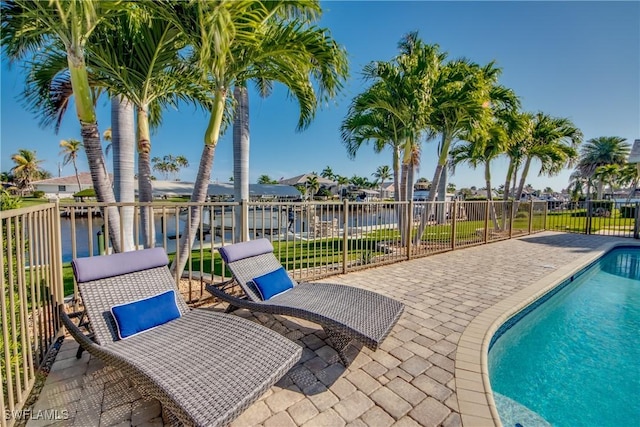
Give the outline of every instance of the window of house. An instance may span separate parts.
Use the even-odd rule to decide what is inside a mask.
[[[61,192],[65,192],[66,190],[66,186],[64,185],[59,185],[58,187],[58,191]]]

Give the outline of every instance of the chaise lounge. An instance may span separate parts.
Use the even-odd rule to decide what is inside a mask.
[[[122,370],[126,377],[130,378],[143,396],[156,398],[170,414],[185,425],[222,426],[230,423],[284,375],[301,358],[302,348],[274,331],[237,316],[197,309],[191,310],[181,297],[167,266],[169,260],[162,247],[140,251],[78,259],[72,262],[74,272],[93,334],[93,340],[83,334],[61,307],[60,312],[63,322],[68,330],[84,349],[107,364]]]
[[[226,290],[213,285],[206,285],[207,291],[234,307],[245,308],[252,311],[291,316],[304,319],[320,324],[327,334],[345,366],[349,363],[345,353],[347,346],[353,341],[359,342],[373,350],[377,349],[389,333],[402,314],[404,305],[398,301],[371,291],[343,285],[324,283],[296,283],[291,280],[273,253],[273,247],[267,238],[220,247],[219,252],[235,279],[244,292],[246,298],[239,298],[229,294]]]

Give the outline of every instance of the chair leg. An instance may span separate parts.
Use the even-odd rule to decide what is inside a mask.
[[[351,363],[346,354],[346,350],[352,340],[348,336],[327,328],[323,328],[332,345],[337,352],[340,359],[346,368]]]

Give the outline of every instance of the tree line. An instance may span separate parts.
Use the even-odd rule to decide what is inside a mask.
[[[41,119],[41,124],[57,130],[73,96],[82,142],[99,202],[134,202],[134,157],[138,159],[137,179],[140,203],[152,201],[151,173],[155,158],[156,170],[171,175],[173,170],[160,165],[166,160],[152,156],[151,130],[161,124],[163,111],[187,102],[208,113],[209,118],[203,141],[191,202],[205,202],[218,140],[228,127],[233,127],[234,199],[248,200],[249,104],[248,84],[254,84],[261,96],[268,96],[277,82],[284,85],[299,106],[298,131],[309,126],[319,106],[338,95],[348,75],[347,53],[326,28],[317,26],[322,10],[318,0],[268,1],[156,1],[12,0],[2,2],[2,46],[7,58],[27,66],[24,102]],[[388,61],[373,61],[362,70],[369,87],[353,99],[340,130],[349,156],[354,157],[363,144],[372,143],[377,152],[388,146],[393,150],[392,175],[397,200],[410,200],[422,142],[438,138],[437,166],[432,181],[431,201],[445,194],[449,169],[463,162],[484,167],[488,190],[491,186],[490,162],[499,155],[509,155],[510,164],[505,181],[505,201],[514,183],[520,182],[515,195],[520,194],[533,159],[542,162],[540,173],[555,174],[575,161],[582,134],[569,119],[520,111],[520,102],[514,91],[499,84],[500,68],[493,62],[482,66],[464,58],[452,60],[436,45],[426,45],[414,31],[401,39],[397,56]],[[109,208],[107,225],[115,252],[133,249],[133,207]],[[113,186],[108,175],[95,110],[96,100],[103,95],[111,100],[111,138],[114,168]],[[181,275],[200,220],[200,209],[192,208],[179,245],[181,251],[171,269]],[[144,246],[155,246],[151,209],[140,208]],[[416,238],[420,237],[426,223],[425,216]]]

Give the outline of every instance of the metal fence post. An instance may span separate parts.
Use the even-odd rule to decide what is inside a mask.
[[[592,211],[592,207],[591,200],[587,200],[586,203],[586,213],[585,230],[585,234],[589,235],[590,234],[591,234]]]
[[[405,243],[407,246],[406,248],[407,252],[407,260],[411,260],[411,231],[413,227],[411,216],[408,214],[413,211],[413,200],[409,200],[409,204],[407,204],[407,210],[404,216],[406,222],[405,227],[405,235],[408,237]],[[417,238],[418,243],[422,240],[422,236]],[[425,204],[425,210],[427,207]]]
[[[509,214],[510,218],[509,225],[509,239],[511,239],[513,235],[513,225],[516,215],[516,206],[515,202],[512,202],[509,209]],[[519,207],[520,205],[521,204],[516,205]]]
[[[484,202],[486,203],[485,207],[484,228],[484,244],[488,243],[489,237],[489,228],[488,230],[489,224],[489,219],[490,211],[489,200],[488,200]]]
[[[241,241],[245,242],[249,240],[248,225],[249,217],[248,202],[246,199],[240,201],[240,209],[241,225],[240,223],[241,231],[240,235],[241,237]]]
[[[534,203],[532,200],[530,203],[529,215],[528,226],[528,233],[529,235],[532,234],[533,217],[533,213],[534,209],[533,210]]]
[[[547,230],[548,209],[548,203],[545,203],[544,208],[543,226],[542,230]]]
[[[640,237],[640,204],[639,202],[635,202],[633,219],[634,217],[633,238],[635,239],[639,239]]]
[[[343,204],[343,239],[342,243],[343,249],[342,247],[343,252],[342,261],[343,264],[342,269],[343,274],[347,274],[348,252],[348,217],[349,219],[348,210],[349,206],[348,199],[344,199]]]
[[[455,251],[456,245],[457,222],[457,209],[458,209],[457,205],[458,201],[454,200],[452,209],[451,228],[451,249]]]

